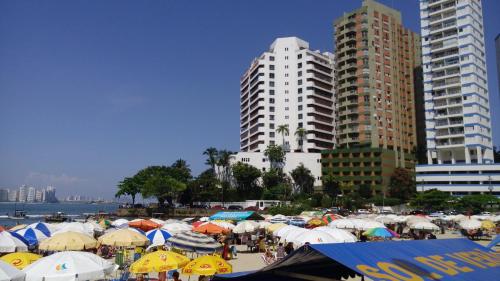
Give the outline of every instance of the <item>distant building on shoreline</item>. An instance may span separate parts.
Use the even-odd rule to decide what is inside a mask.
[[[37,202],[44,203],[55,203],[59,202],[56,196],[56,190],[53,186],[48,186],[43,189],[37,189],[31,186],[27,187],[26,185],[22,185],[17,189],[12,189],[4,188],[0,189],[0,202],[10,202],[33,203]]]

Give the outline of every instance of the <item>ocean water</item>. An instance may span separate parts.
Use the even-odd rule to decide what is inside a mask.
[[[58,212],[62,212],[72,218],[83,218],[83,214],[103,212],[106,213],[112,213],[116,211],[118,207],[118,204],[112,203],[98,203],[94,204],[88,203],[23,203],[1,202],[0,205],[0,225],[7,226],[11,226],[19,224],[26,224],[44,220],[45,216]],[[15,209],[26,211],[26,219],[11,219],[7,217],[14,214]]]

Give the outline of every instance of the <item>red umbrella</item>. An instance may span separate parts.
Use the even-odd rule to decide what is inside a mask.
[[[161,227],[161,225],[149,220],[143,220],[145,219],[137,221],[129,222],[129,226],[132,227],[143,230],[144,231],[148,231],[157,228]]]
[[[192,224],[193,228],[195,228],[199,226],[205,222],[201,221],[197,221],[193,223]]]

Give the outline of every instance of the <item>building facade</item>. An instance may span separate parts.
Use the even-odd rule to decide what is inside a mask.
[[[0,188],[0,202],[8,202],[9,200],[9,189],[2,188],[1,190]]]
[[[284,173],[288,175],[297,167],[302,164],[310,170],[315,179],[314,186],[321,186],[321,153],[308,153],[294,152],[290,152],[285,155],[283,170]],[[270,167],[270,162],[263,152],[239,152],[231,157],[231,164],[235,164],[239,162],[245,163],[255,167],[262,172],[269,171]]]
[[[487,88],[487,74],[481,0],[420,0],[420,8],[422,35],[422,45],[426,118],[427,150],[428,165],[418,165],[416,171],[417,191],[437,189],[456,195],[462,195],[478,193],[491,193],[500,196],[500,165],[493,163],[492,136],[490,115],[489,94]]]
[[[28,187],[25,185],[21,185],[23,186],[19,187],[18,198],[18,202],[26,202],[28,193]]]
[[[421,27],[425,101],[428,164],[481,163],[493,163],[491,127],[485,53],[483,23],[481,1],[477,0],[420,0]]]
[[[342,182],[356,185],[365,184],[372,186],[375,193],[383,191],[396,166],[413,170],[415,165],[414,155],[417,144],[415,108],[416,85],[415,80],[415,70],[421,68],[420,36],[403,26],[400,12],[371,0],[365,0],[359,9],[346,14],[334,21],[336,47],[335,54],[335,67],[336,85],[335,89],[337,117],[336,121],[338,149],[323,152],[323,173],[339,176]],[[382,162],[387,163],[384,169],[377,170]],[[343,160],[335,160],[339,155]]]
[[[319,152],[324,149],[330,149],[335,146],[334,81],[334,61],[332,53],[324,53],[310,50],[308,43],[296,37],[277,38],[272,44],[270,49],[254,60],[249,68],[242,76],[240,82],[240,152],[264,152],[267,146],[272,144],[283,145],[286,151],[297,152]],[[285,126],[288,128],[288,133],[283,133],[278,128]],[[303,136],[299,132],[299,128],[303,128]]]
[[[500,93],[500,34],[498,34],[495,38],[495,44],[496,56],[497,74],[498,89],[499,95]]]

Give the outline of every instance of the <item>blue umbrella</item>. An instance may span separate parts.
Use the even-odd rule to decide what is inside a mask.
[[[146,233],[146,237],[150,240],[152,245],[164,245],[167,239],[171,237],[172,235],[166,231],[161,229],[153,229],[155,230],[151,230]]]
[[[48,237],[52,236],[51,235],[51,232],[47,224],[42,222],[35,222],[37,223],[33,223],[27,226],[26,228],[30,228],[39,230],[40,231]]]
[[[44,233],[39,230],[30,228],[27,228],[16,231],[15,233],[21,236],[28,242],[28,246],[36,246],[42,240],[47,238],[47,237]]]

